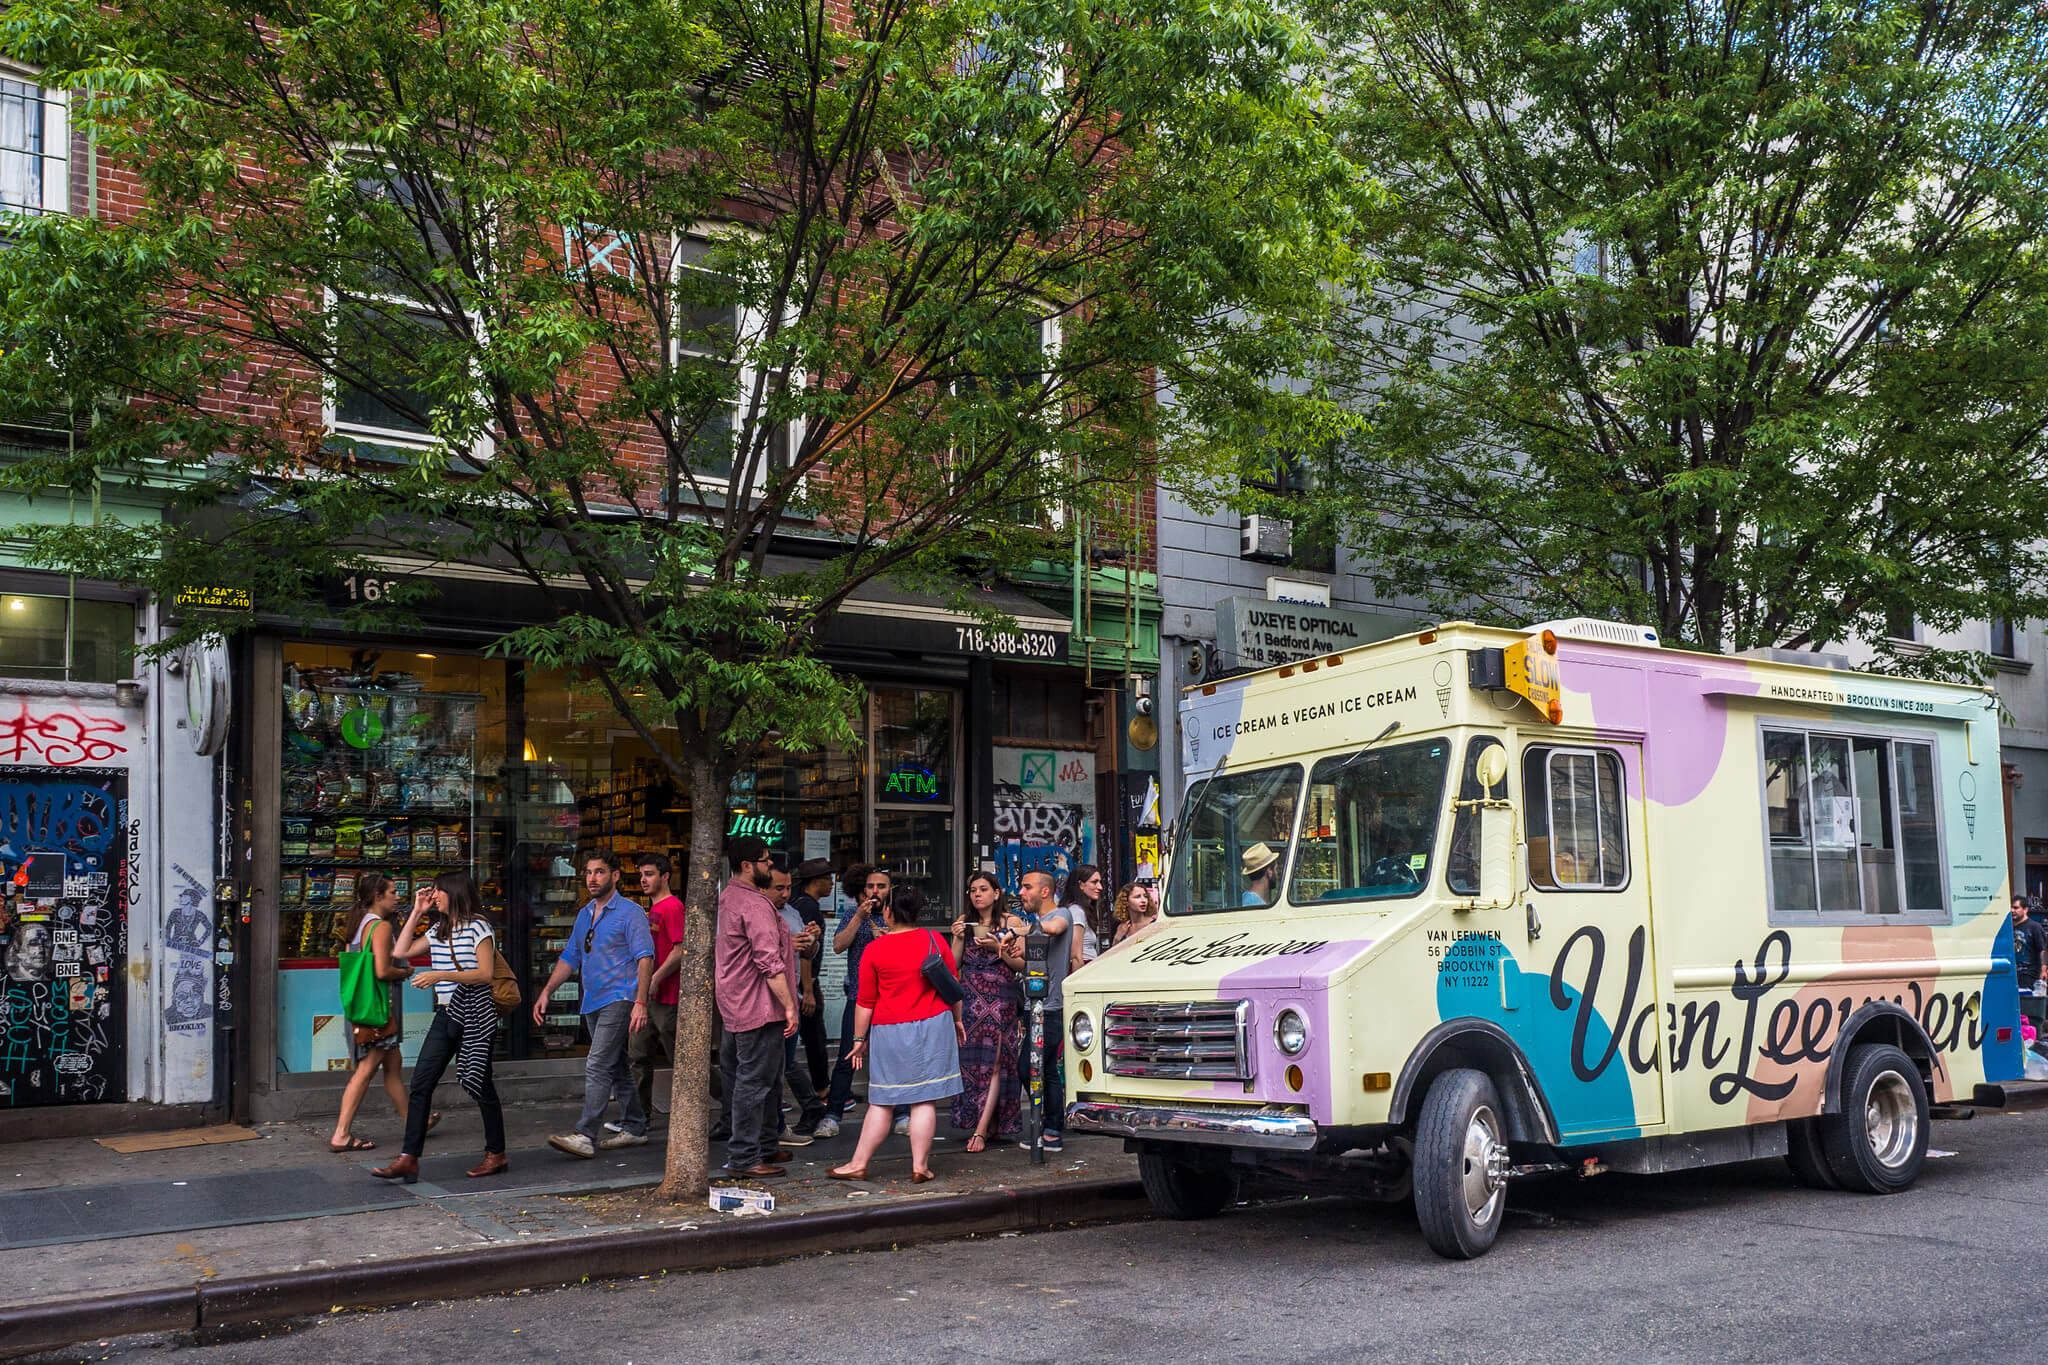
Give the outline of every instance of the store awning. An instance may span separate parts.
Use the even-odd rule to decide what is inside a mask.
[[[826,646],[913,654],[979,657],[1022,662],[1065,663],[1069,657],[1071,621],[1015,588],[963,584],[957,594],[911,590],[879,578],[857,588],[825,627]],[[394,597],[394,589],[425,584],[431,591],[420,597],[406,596],[407,608],[429,631],[489,639],[525,622],[554,619],[560,599],[577,600],[584,596],[578,583],[566,579],[556,582],[553,599],[507,562],[432,563],[408,557],[372,555],[368,571],[326,584],[328,603],[336,612]],[[819,558],[791,553],[773,553],[763,567],[770,576],[809,574],[824,562]],[[986,623],[982,611],[1015,622],[1013,629],[999,629]],[[267,618],[261,602],[256,603],[258,617],[282,626],[284,618]]]
[[[878,579],[853,593],[827,627],[828,643],[927,654],[956,654],[1019,662],[1066,663],[1072,622],[1019,591],[1000,587],[971,587],[964,594],[966,604],[1014,621],[1014,629],[994,629],[960,603],[939,594],[911,591]]]

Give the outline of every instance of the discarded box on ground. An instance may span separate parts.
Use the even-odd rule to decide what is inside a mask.
[[[747,1211],[763,1213],[773,1212],[775,1205],[774,1195],[767,1191],[736,1186],[714,1186],[709,1189],[709,1207],[715,1211]]]

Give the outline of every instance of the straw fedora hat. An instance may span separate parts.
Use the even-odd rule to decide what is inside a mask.
[[[1260,842],[1252,845],[1245,850],[1242,856],[1242,876],[1247,879],[1252,878],[1278,861],[1280,855],[1266,843]]]

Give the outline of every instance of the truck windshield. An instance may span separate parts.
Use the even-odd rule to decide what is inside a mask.
[[[1296,904],[1385,899],[1416,895],[1429,883],[1450,750],[1448,740],[1430,739],[1318,761],[1310,775],[1299,848],[1294,858],[1288,898]]]
[[[1299,764],[1220,775],[1198,784],[1189,792],[1170,885],[1168,913],[1209,913],[1271,903],[1277,896],[1294,827],[1302,776]]]

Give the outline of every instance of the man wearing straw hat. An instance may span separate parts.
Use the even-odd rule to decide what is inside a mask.
[[[1248,907],[1263,907],[1275,900],[1279,870],[1279,854],[1265,842],[1258,842],[1247,848],[1242,855],[1242,878],[1245,886],[1240,905]]]

